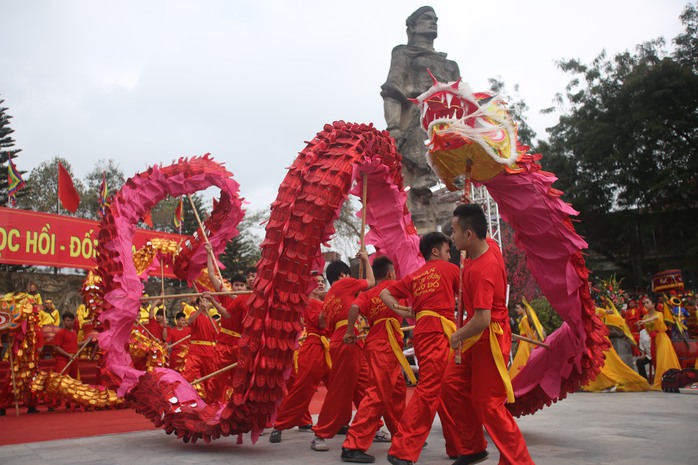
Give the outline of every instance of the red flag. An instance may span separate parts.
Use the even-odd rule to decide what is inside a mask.
[[[152,220],[152,217],[151,210],[148,210],[145,214],[143,218],[144,223],[151,228],[155,228],[154,227]]]
[[[64,208],[72,213],[76,212],[79,205],[80,199],[79,195],[74,185],[72,178],[68,172],[59,161],[58,164],[58,197]]]
[[[175,208],[173,221],[176,228],[181,228],[182,223],[183,219],[183,202],[182,197],[180,197],[179,202]]]

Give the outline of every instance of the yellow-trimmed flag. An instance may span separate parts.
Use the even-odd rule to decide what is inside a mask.
[[[102,182],[99,191],[99,210],[102,216],[105,216],[107,207],[110,206],[109,197],[109,192],[105,172],[103,172]]]
[[[175,227],[179,229],[181,227],[183,219],[183,201],[181,197],[180,196],[179,202],[176,207],[174,213],[174,217],[173,219]]]
[[[13,207],[16,206],[16,193],[21,189],[26,186],[26,182],[22,178],[20,173],[17,169],[13,162],[11,157],[8,157],[8,196]]]

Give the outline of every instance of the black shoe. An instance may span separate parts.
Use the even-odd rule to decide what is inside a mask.
[[[469,465],[478,463],[484,461],[488,456],[488,450],[483,450],[483,451],[476,453],[464,455],[460,456],[452,465]]]
[[[413,465],[413,462],[411,461],[398,458],[392,455],[388,454],[387,456],[387,460],[393,465]]]
[[[347,425],[345,425],[338,430],[337,434],[340,435],[346,435],[349,429],[349,426]]]
[[[350,449],[342,448],[341,459],[344,462],[367,463],[371,463],[375,462],[375,457],[357,449]]]
[[[313,424],[307,424],[309,425],[300,426],[298,427],[298,431],[301,432],[312,432]]]
[[[28,407],[27,412],[29,414],[31,414],[40,413],[38,409],[35,407]]]
[[[279,443],[281,442],[281,438],[282,432],[281,430],[274,429],[270,435],[269,440],[270,443]]]
[[[0,409],[0,416],[5,416],[6,414],[6,409]]]
[[[47,410],[47,412],[54,412],[55,410],[55,408],[53,407],[48,407]],[[36,413],[34,412],[28,412],[31,413]]]

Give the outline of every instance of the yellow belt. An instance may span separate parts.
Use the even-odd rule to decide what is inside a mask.
[[[319,334],[315,333],[308,333],[308,337],[312,336],[316,336],[320,338],[323,348],[325,360],[327,364],[330,369],[332,368],[332,362],[330,354],[330,342],[328,338]],[[344,320],[344,321],[346,325],[346,320]]]
[[[234,337],[241,337],[241,334],[238,333],[232,330],[225,328],[220,328],[220,332]]]
[[[375,321],[374,326],[381,322],[385,321],[386,330],[388,334],[388,339],[391,347],[400,364],[410,380],[412,384],[416,384],[417,380],[399,344],[397,336],[399,335],[401,341],[405,337],[400,326],[400,322],[395,318],[390,317],[388,318],[382,318]]]
[[[336,323],[334,329],[335,331],[344,326],[347,326],[348,324],[348,320],[344,319],[346,320],[341,320]]]
[[[515,399],[510,377],[505,364],[500,346],[496,336],[503,334],[503,330],[498,322],[491,322],[489,326],[489,337],[490,347],[496,365],[505,387],[507,395],[507,403],[513,403]],[[462,341],[462,352],[464,352],[470,348],[480,339],[482,332]]]
[[[416,319],[418,320],[423,317],[428,316],[436,317],[440,318],[442,326],[444,333],[449,340],[451,336],[456,330],[456,326],[454,322],[436,312],[429,310],[422,310],[416,314]]]
[[[192,340],[190,343],[195,345],[214,346],[216,345],[216,343],[211,341],[196,340]]]

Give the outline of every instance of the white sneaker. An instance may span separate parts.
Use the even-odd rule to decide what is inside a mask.
[[[325,440],[316,436],[311,442],[311,449],[312,449],[316,451],[329,451],[329,446],[326,445]]]
[[[375,434],[373,440],[373,442],[391,442],[391,437],[389,433],[383,430],[379,429]]]

